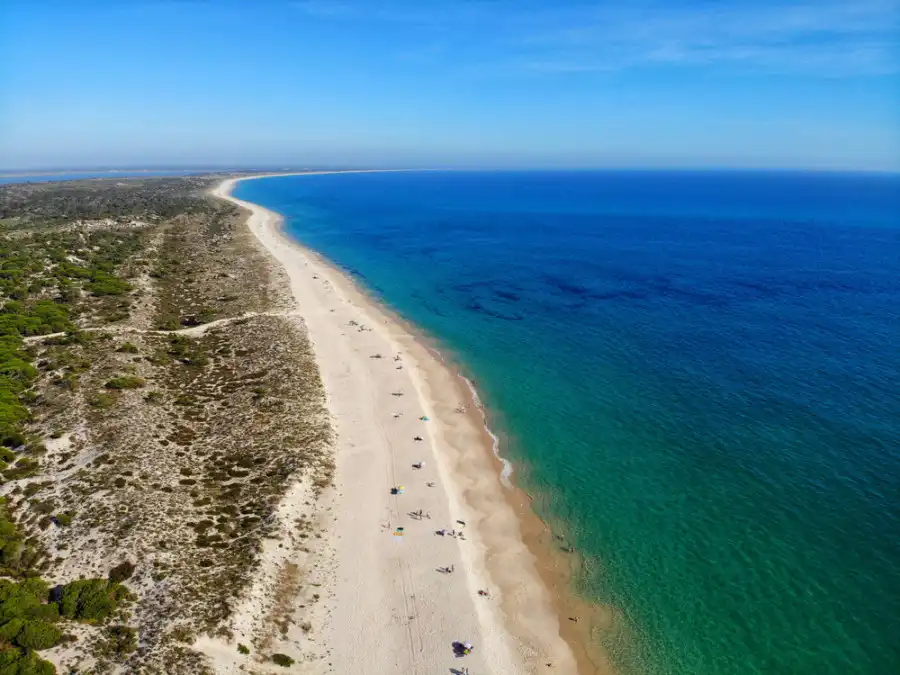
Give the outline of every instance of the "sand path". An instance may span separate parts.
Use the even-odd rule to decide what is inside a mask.
[[[249,312],[236,316],[218,319],[205,323],[174,330],[152,329],[145,329],[122,325],[111,325],[95,327],[84,327],[77,329],[81,332],[96,332],[116,334],[185,335],[191,337],[200,337],[210,329],[249,319],[260,316],[275,317],[288,317],[299,316],[295,310],[287,312]],[[69,332],[56,332],[23,337],[23,343],[28,344],[38,343],[48,340],[67,336]]]

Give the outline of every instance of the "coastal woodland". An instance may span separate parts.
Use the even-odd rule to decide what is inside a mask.
[[[0,590],[0,675],[71,673],[206,673],[209,667],[194,645],[208,635],[251,657],[249,672],[277,672],[294,660],[274,649],[289,620],[278,602],[263,619],[272,631],[241,640],[231,621],[238,601],[257,577],[264,544],[284,529],[275,514],[290,485],[306,480],[313,496],[332,481],[331,434],[323,390],[309,343],[278,288],[284,281],[256,245],[239,209],[206,193],[219,177],[112,179],[0,185]],[[297,569],[273,570],[272,586],[297,593]],[[291,525],[298,542],[317,535],[300,519]]]

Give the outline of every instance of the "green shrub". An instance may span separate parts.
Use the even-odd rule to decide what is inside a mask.
[[[147,393],[144,397],[145,400],[150,403],[156,403],[160,402],[163,398],[162,392],[154,390]]]
[[[280,666],[285,667],[289,667],[296,663],[294,659],[284,654],[278,653],[274,653],[271,658],[272,662]]]
[[[26,621],[21,631],[15,638],[15,644],[23,648],[37,650],[47,649],[58,644],[62,637],[62,633],[55,627],[51,624],[43,621]]]
[[[102,271],[98,271],[92,275],[93,280],[86,285],[86,289],[96,296],[109,296],[122,295],[131,290],[131,286],[126,282],[121,280]]]
[[[32,458],[28,457],[20,457],[13,466],[12,468],[8,468],[3,471],[3,478],[8,481],[29,477],[36,475],[40,468],[40,464]]]
[[[42,490],[53,485],[53,481],[45,481],[40,483],[32,482],[25,486],[23,493],[26,498],[30,498]]]
[[[0,675],[56,675],[57,671],[53,664],[40,658],[33,652],[26,652],[16,649],[0,649]]]
[[[59,526],[64,527],[68,527],[71,523],[75,513],[70,511],[57,514],[54,518],[55,523]]]
[[[4,579],[0,580],[0,640],[6,645],[0,648],[0,675],[22,675],[26,674],[53,675],[55,671],[51,664],[38,658],[32,651],[53,647],[61,641],[63,635],[53,624],[59,619],[57,605],[46,602],[50,593],[45,582],[36,577],[17,583]]]
[[[110,617],[116,609],[120,601],[129,599],[130,595],[125,587],[117,583],[101,579],[75,580],[54,590],[59,608],[59,613],[65,618],[91,622],[101,622]]]
[[[41,442],[32,442],[27,445],[24,451],[30,455],[41,455],[46,454],[47,450],[46,445]]]
[[[250,653],[250,649],[246,646],[242,644],[238,644],[237,649],[239,653],[245,655],[249,655]]]
[[[105,639],[102,644],[104,654],[119,660],[132,653],[137,650],[137,633],[135,629],[126,625],[118,624],[107,627],[105,634]]]
[[[87,402],[91,407],[99,409],[107,409],[113,406],[116,402],[116,398],[110,394],[100,392],[89,397]]]
[[[119,347],[116,351],[123,353],[130,353],[134,354],[140,352],[137,346],[129,342],[126,342]]]
[[[26,574],[40,557],[39,553],[32,545],[27,542],[10,515],[5,497],[0,497],[0,574],[8,576],[17,576]]]
[[[155,325],[156,329],[166,331],[171,331],[178,330],[181,326],[176,316],[166,315],[156,320]]]
[[[42,515],[49,515],[55,510],[56,506],[55,502],[51,499],[43,501],[42,500],[34,499],[30,503],[35,512]]]
[[[39,300],[33,305],[28,313],[30,334],[42,334],[64,332],[75,328],[69,320],[69,311],[68,307],[50,300]]]
[[[146,383],[144,379],[136,376],[125,375],[116,377],[105,383],[105,388],[114,390],[131,389],[143,387]]]
[[[0,438],[2,438],[2,446],[9,448],[18,448],[26,443],[26,437],[19,431],[8,427],[6,428],[0,428]],[[0,393],[0,407],[2,407],[2,393]],[[23,408],[25,415],[26,419],[28,415],[27,409]],[[0,416],[2,416],[2,412],[0,412]]]
[[[25,623],[25,620],[20,618],[11,618],[1,625],[0,626],[0,639],[10,643],[14,643],[17,637],[24,627]]]
[[[79,388],[80,382],[80,376],[75,373],[68,373],[59,378],[54,379],[53,383],[61,388],[73,391]]]

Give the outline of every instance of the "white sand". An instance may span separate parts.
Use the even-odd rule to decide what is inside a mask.
[[[259,206],[229,196],[237,179],[228,179],[213,192],[251,211],[247,226],[288,274],[297,308],[312,340],[337,433],[335,493],[317,507],[329,534],[308,544],[316,558],[304,570],[321,599],[308,608],[309,588],[302,590],[303,615],[313,626],[304,636],[295,628],[275,649],[299,659],[292,672],[350,675],[452,673],[467,666],[471,675],[527,673],[576,673],[573,653],[559,635],[559,624],[550,597],[535,568],[533,556],[522,543],[518,519],[508,500],[478,416],[455,412],[458,405],[471,402],[462,380],[377,304],[362,294],[343,273],[280,233],[281,217]],[[217,673],[235,672],[240,662],[234,647],[206,639],[196,646],[208,654]],[[238,609],[236,623],[251,632],[267,601],[253,590]],[[455,641],[469,641],[476,647],[471,655],[456,659],[452,646]],[[286,505],[291,515],[310,511],[309,501]],[[465,532],[465,540],[434,534],[441,528]],[[263,555],[263,572],[270,575],[278,563]],[[420,508],[431,516],[420,521],[407,514]],[[403,495],[390,495],[390,488],[405,485]],[[481,588],[491,591],[490,599],[477,595]],[[417,460],[426,462],[420,471],[411,466]],[[393,536],[397,526],[405,529],[402,537]],[[453,574],[437,571],[452,564]]]

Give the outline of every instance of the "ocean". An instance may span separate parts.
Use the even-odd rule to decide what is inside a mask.
[[[531,172],[382,173],[270,178],[239,183],[234,195],[285,214],[289,234],[345,269],[379,299],[438,341],[474,381],[515,470],[514,481],[534,497],[534,509],[584,559],[572,589],[587,600],[617,608],[624,629],[602,639],[621,672],[657,675],[900,673],[900,302],[900,176],[773,172]]]

